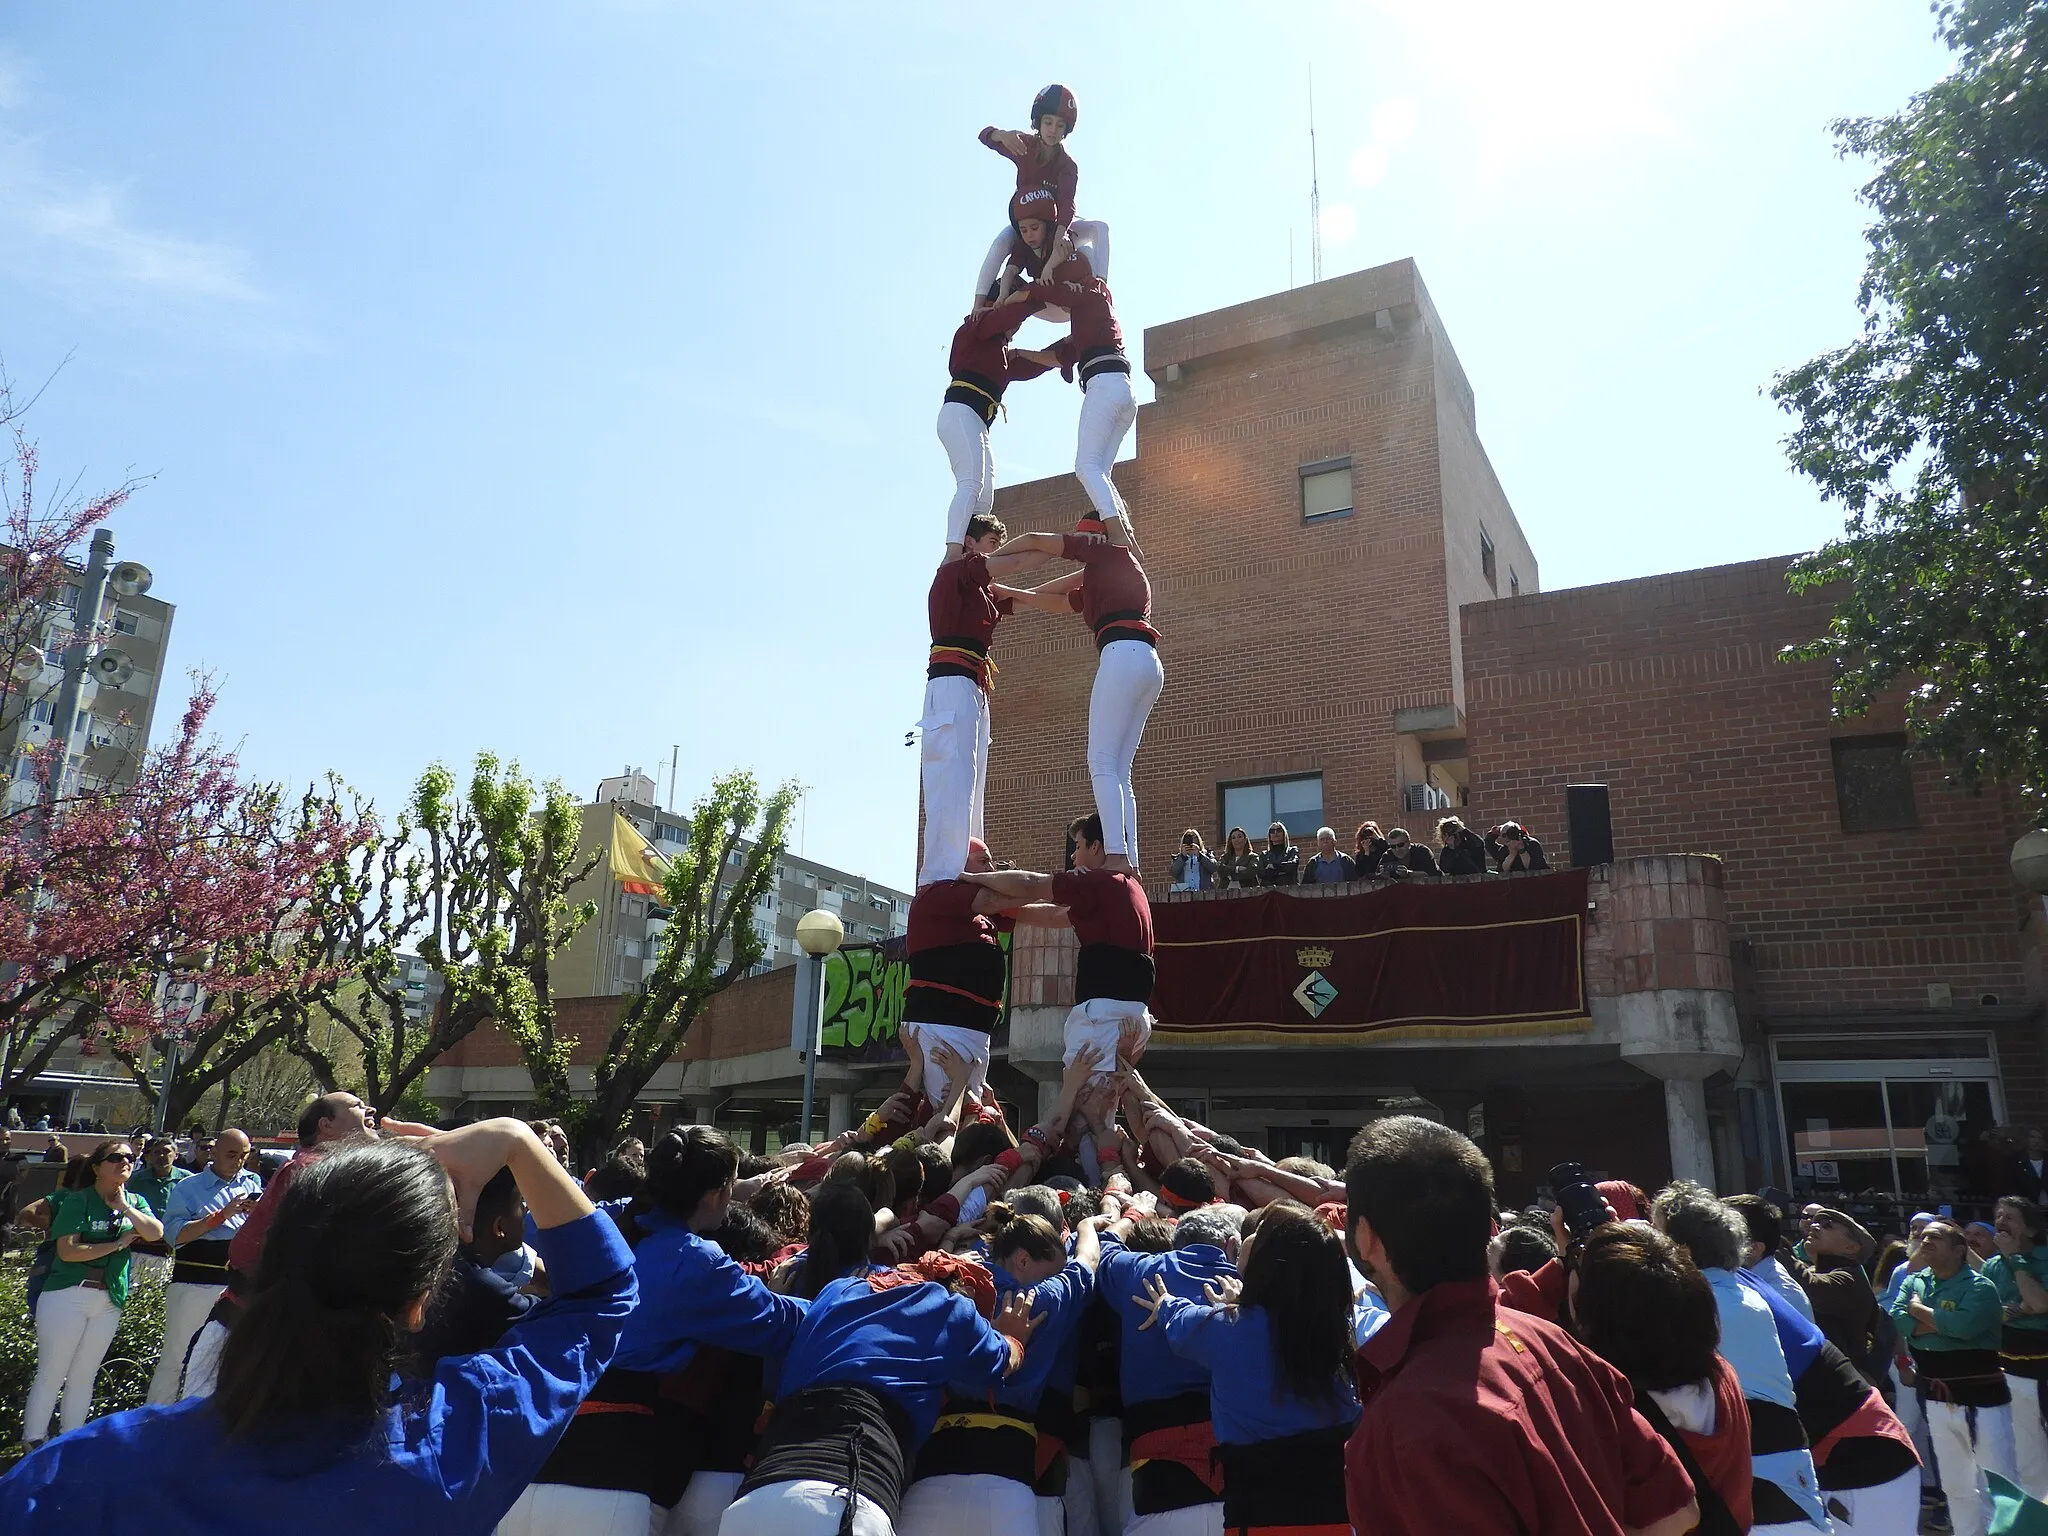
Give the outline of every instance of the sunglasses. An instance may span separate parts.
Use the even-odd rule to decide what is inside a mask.
[[[132,1165],[136,1159],[131,1153],[111,1152],[103,1156],[95,1165],[111,1162],[116,1162],[126,1165]]]

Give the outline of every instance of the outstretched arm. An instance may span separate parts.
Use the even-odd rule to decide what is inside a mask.
[[[1027,533],[1013,536],[987,558],[992,577],[1001,578],[1025,574],[1062,557],[1063,549],[1062,534]]]
[[[1029,903],[1050,902],[1053,893],[1051,875],[1017,870],[965,872],[959,878],[982,886],[1002,899],[1003,907],[1022,906]]]
[[[1068,596],[1079,588],[1084,578],[1084,572],[1074,572],[1033,588],[1012,588],[999,586],[994,589],[999,597],[1007,597],[1017,603],[1058,615],[1066,615],[1073,610]]]

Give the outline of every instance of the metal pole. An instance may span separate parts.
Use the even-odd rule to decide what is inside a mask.
[[[823,955],[809,955],[808,989],[801,1003],[806,1013],[808,1045],[804,1054],[805,1070],[802,1105],[800,1140],[808,1145],[811,1141],[816,1062],[819,1051],[819,1019],[822,996],[822,968],[824,959]]]
[[[53,741],[60,746],[59,760],[45,790],[46,805],[62,798],[69,790],[73,778],[71,744],[92,637],[96,630],[113,557],[115,541],[111,532],[103,527],[94,533],[74,612],[73,639],[65,650],[63,677],[51,725]]]

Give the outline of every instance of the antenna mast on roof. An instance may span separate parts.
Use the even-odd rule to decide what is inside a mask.
[[[1311,189],[1310,202],[1312,282],[1321,282],[1323,274],[1319,187],[1313,100],[1313,65],[1309,69],[1308,93],[1311,154]]]

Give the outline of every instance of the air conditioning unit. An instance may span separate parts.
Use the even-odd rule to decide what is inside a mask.
[[[1451,809],[1452,802],[1448,793],[1429,783],[1411,783],[1406,788],[1404,796],[1404,809],[1411,812],[1447,810]]]

